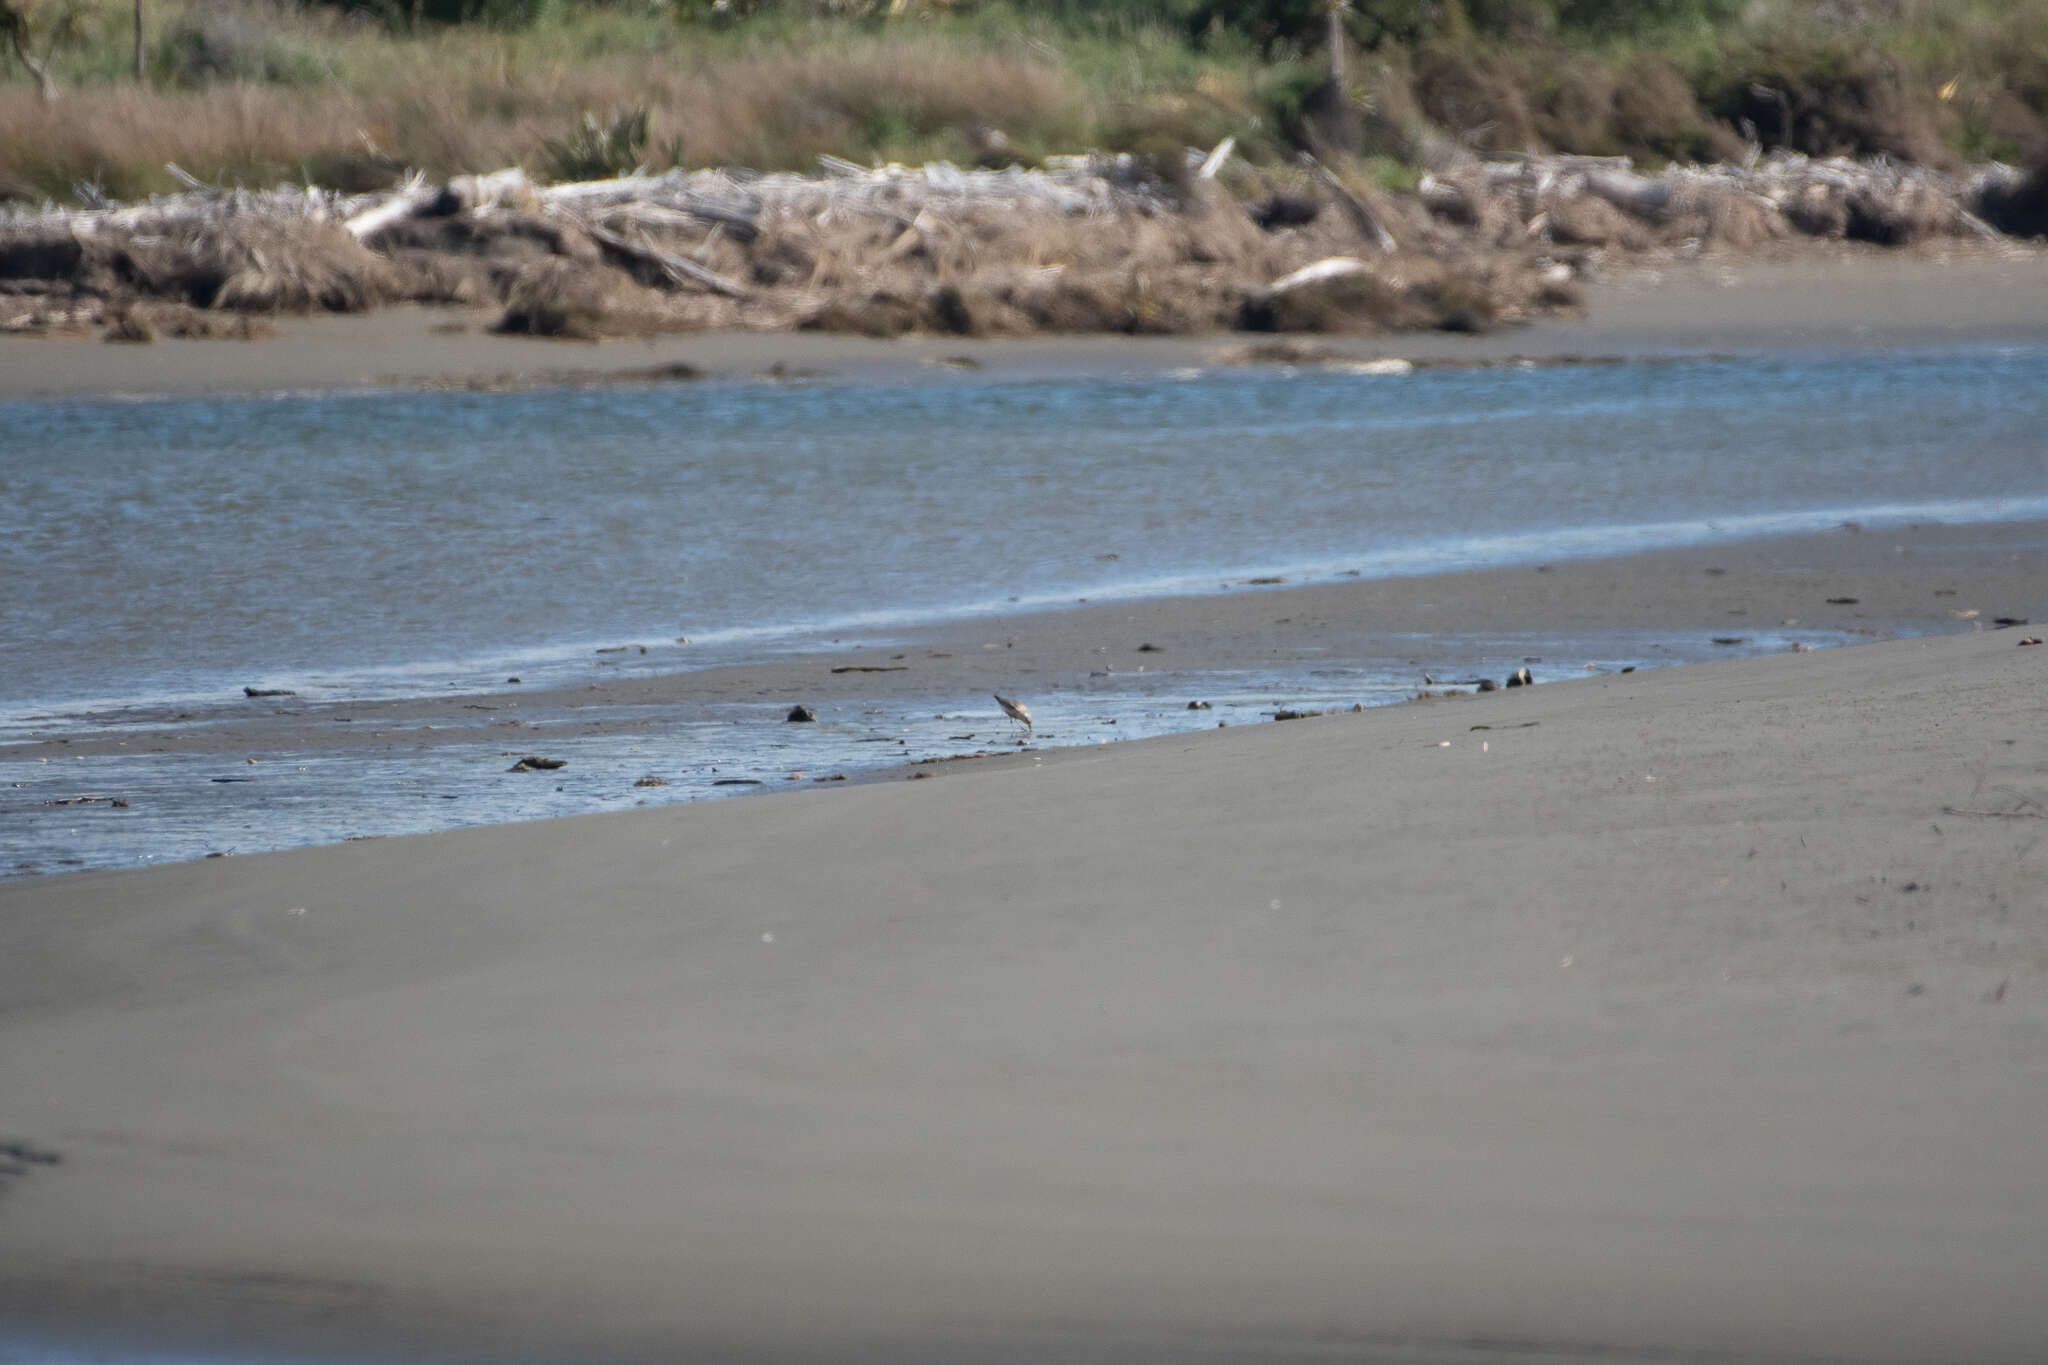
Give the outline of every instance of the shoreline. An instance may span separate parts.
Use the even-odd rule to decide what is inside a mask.
[[[1593,580],[1632,562],[1663,578],[1673,563],[1691,569],[1749,547],[1767,547],[1764,558],[1806,570],[1826,571],[1881,562],[1828,549],[1841,532],[1893,537],[1892,554],[1926,550],[1953,557],[2010,555],[2040,545],[2048,523],[2031,500],[1993,499],[1967,509],[1999,514],[1954,520],[1958,504],[1931,505],[1921,515],[1886,507],[1879,518],[1860,508],[1754,516],[1704,517],[1683,526],[1713,527],[1716,539],[1683,540],[1678,524],[1551,533],[1553,554],[1524,551],[1501,563],[1464,564],[1466,542],[1397,553],[1400,563],[1451,562],[1438,568],[1394,568],[1367,554],[1349,558],[1378,570],[1331,569],[1343,556],[1315,564],[1249,563],[1234,570],[1094,588],[1088,592],[932,610],[781,627],[739,627],[676,639],[619,632],[600,645],[507,647],[484,662],[459,660],[389,666],[369,673],[414,675],[414,686],[335,681],[349,670],[321,665],[222,675],[218,690],[8,703],[14,713],[42,708],[50,721],[105,718],[109,732],[124,732],[189,707],[216,704],[254,684],[250,699],[292,695],[295,705],[407,705],[416,701],[466,702],[502,693],[493,685],[447,693],[454,673],[494,673],[508,668],[559,675],[569,662],[612,668],[610,673],[522,686],[515,696],[562,701],[593,679],[608,687],[626,678],[639,687],[672,685],[683,677],[772,669],[786,661],[802,667],[842,651],[841,640],[864,636],[868,649],[953,646],[1003,624],[1022,623],[1058,634],[1074,623],[1123,614],[1128,620],[1173,620],[1172,602],[1204,604],[1252,591],[1286,601],[1303,592],[1327,588],[1342,596],[1370,585],[1413,585],[1394,600],[1420,601],[1448,587],[1459,599],[1480,600],[1454,585],[1482,581],[1492,591],[1523,573],[1583,565]],[[1873,626],[1870,612],[1828,613],[1829,622],[1781,616],[1779,627],[1920,633],[1973,618],[1896,596],[1886,599]],[[1533,629],[1656,629],[1677,623],[1643,619],[1648,604],[1639,602],[1637,614],[1624,622],[1586,609],[1533,622]],[[25,729],[36,717],[24,715],[0,747],[43,735]],[[1498,633],[1522,618],[1488,615],[1485,628]],[[756,652],[736,654],[726,635],[745,635]],[[1242,650],[1228,646],[1217,661],[1243,666]],[[1318,609],[1352,617],[1352,610],[1318,600]]]
[[[1276,611],[1320,636],[1349,631],[1360,645],[1379,637],[1398,643],[1401,658],[1428,651],[1431,637],[1551,637],[1592,630],[1630,630],[1690,637],[1708,631],[1804,631],[1884,638],[1997,628],[2048,596],[2048,573],[2031,556],[2048,546],[2048,519],[1951,523],[1930,521],[1867,528],[1850,522],[1824,530],[1494,567],[1367,577],[1340,575],[1310,580],[1227,579],[1214,590],[1109,598],[843,630],[880,641],[826,639],[826,631],[794,632],[803,647],[691,667],[686,647],[647,672],[598,674],[562,685],[325,700],[310,692],[272,703],[289,709],[391,707],[400,723],[434,719],[477,700],[513,698],[542,706],[567,705],[600,688],[607,703],[631,705],[676,700],[746,681],[802,701],[802,684],[824,669],[852,665],[842,684],[875,693],[973,688],[973,678],[992,667],[1072,681],[1109,664],[1241,669],[1264,665],[1276,654],[1297,665],[1328,653],[1326,642],[1288,650],[1268,617]],[[921,653],[915,668],[878,668],[905,650]],[[89,733],[67,741],[82,752],[106,751]],[[1003,641],[999,665],[973,656]],[[127,721],[107,734],[148,734]],[[1156,657],[1133,655],[1139,643],[1156,643]]]
[[[357,315],[277,317],[278,337],[256,341],[166,339],[147,346],[109,345],[96,340],[0,336],[0,400],[231,396],[392,388],[522,389],[535,387],[711,381],[878,383],[1055,379],[1104,374],[1154,375],[1254,363],[1260,351],[1310,364],[1346,364],[1392,357],[1430,365],[1638,361],[1792,349],[1842,350],[2048,343],[2048,317],[2037,303],[2048,283],[2048,251],[2009,244],[1950,254],[1821,248],[1786,259],[1704,259],[1666,265],[1626,265],[1590,282],[1583,316],[1542,318],[1480,337],[1436,332],[1270,336],[1247,332],[1161,338],[1084,335],[1007,338],[907,337],[891,340],[802,332],[699,332],[641,340],[563,341],[487,334],[488,310],[410,306]]]
[[[1864,640],[1991,630],[2003,620],[2048,620],[2048,521],[1858,528],[1517,567],[1385,578],[1234,586],[1223,592],[1069,605],[807,643],[808,647],[690,669],[685,646],[644,672],[623,673],[611,655],[591,660],[587,681],[423,693],[386,700],[224,696],[211,707],[144,710],[98,729],[70,726],[0,745],[0,767],[19,792],[10,817],[30,875],[76,875],[51,859],[134,845],[203,792],[216,822],[237,817],[210,845],[177,834],[184,858],[639,805],[674,805],[825,780],[879,781],[1016,748],[988,693],[1023,696],[1040,721],[1030,752],[1266,721],[1279,709],[1321,711],[1414,698],[1471,697],[1471,679],[1532,667],[1539,682]],[[503,776],[524,753],[568,760],[563,782]],[[813,706],[823,725],[789,726],[783,715],[793,705]],[[304,831],[270,809],[327,811]],[[38,805],[83,795],[106,798],[86,808]]]
[[[10,1061],[5,1136],[64,1157],[18,1176],[0,1199],[0,1321],[62,1341],[160,1331],[159,1341],[338,1356],[827,1359],[1200,1359],[1222,1342],[1292,1360],[1340,1347],[1363,1359],[1453,1359],[1474,1341],[1510,1341],[1501,1357],[2026,1360],[2048,1328],[2039,1296],[2048,965],[2032,851],[2048,751],[2038,676],[2048,657],[2004,631],[1570,681],[1519,694],[1045,754],[776,803],[717,803],[0,886],[0,1037]]]

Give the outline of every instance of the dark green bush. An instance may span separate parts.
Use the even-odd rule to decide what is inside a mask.
[[[1298,57],[1326,46],[1328,28],[1328,0],[1196,0],[1188,8],[1182,25],[1196,37],[1227,34],[1249,40],[1270,58]],[[1355,45],[1371,49],[1388,42],[1413,43],[1427,34],[1444,18],[1445,0],[1354,0],[1343,17],[1346,36]]]
[[[532,27],[547,13],[553,0],[312,0],[318,4],[343,11],[371,16],[393,32],[410,32],[427,25],[470,24],[511,31]]]
[[[260,10],[222,10],[209,13],[194,11],[178,17],[156,42],[149,65],[159,81],[188,89],[227,81],[300,86],[313,86],[331,77],[332,69],[317,55],[297,45],[263,22]]]

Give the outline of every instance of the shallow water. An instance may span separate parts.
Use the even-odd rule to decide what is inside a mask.
[[[1865,520],[2017,518],[2048,507],[2043,471],[2048,354],[2007,352],[1429,373],[1399,379],[1247,370],[1174,380],[789,388],[750,384],[492,394],[400,393],[132,402],[16,402],[0,412],[0,718],[171,698],[209,699],[253,683],[387,694],[588,670],[596,647],[648,644],[648,668],[761,649],[806,629],[857,631],[1084,597],[1203,590],[1234,576],[1412,572],[1604,553]]]
[[[522,748],[479,725],[473,740],[416,749],[401,739],[388,750],[265,751],[253,763],[239,754],[101,753],[78,757],[37,745],[1,774],[0,829],[8,832],[0,877],[173,861],[805,787],[895,768],[1057,746],[1110,744],[1221,724],[1259,723],[1283,709],[1337,710],[1407,701],[1419,686],[1415,668],[1314,668],[1260,670],[1175,669],[1104,675],[1084,688],[1035,693],[1030,702],[1038,728],[1023,740],[984,693],[911,695],[878,702],[820,704],[817,725],[785,725],[783,701],[622,708],[626,731],[581,735],[574,728],[614,708],[588,707],[522,731]],[[1573,640],[1583,648],[1562,666],[1537,658],[1538,675],[1654,667],[1743,652],[1696,645],[1650,645],[1618,632]],[[1524,642],[1460,642],[1448,648],[1475,672],[1501,678],[1556,639],[1532,637]],[[556,772],[509,772],[515,754],[542,752],[567,764]],[[1749,634],[1747,652],[1781,652],[1792,636],[1776,631]],[[43,804],[91,794],[118,794],[128,806]],[[1806,629],[1796,637],[1813,647],[1852,642],[1850,636]],[[641,775],[661,778],[659,788],[633,785]],[[1186,707],[1192,697],[1210,704],[1197,712]]]
[[[35,401],[0,404],[0,740],[82,733],[175,706],[196,726],[233,713],[245,685],[295,688],[303,698],[356,700],[486,689],[515,674],[530,685],[747,660],[835,636],[875,643],[912,624],[1109,598],[1207,591],[1250,576],[1365,577],[1533,562],[1826,528],[1840,522],[1987,521],[2048,516],[2048,349],[2007,347],[1853,356],[1777,355],[1663,364],[1430,372],[1396,378],[1266,369],[1082,381],[953,381],[895,386],[722,384],[490,394],[396,392],[147,401]],[[266,755],[295,784],[214,782],[236,761],[150,754],[11,765],[12,799],[0,814],[0,873],[136,863],[721,793],[719,772],[858,770],[987,744],[985,699],[932,696],[829,722],[794,755],[781,734],[737,714],[669,714],[601,757],[668,776],[658,792],[585,789],[581,762],[556,779],[505,777],[499,748],[448,746],[410,759]],[[1221,717],[1282,705],[1353,705],[1404,696],[1413,679],[1177,676],[1176,696],[1215,693]],[[1126,679],[1039,717],[1050,743],[1094,743],[1205,724]],[[1574,655],[1620,665],[1658,662],[1647,635],[1567,642]],[[93,808],[39,805],[90,788],[131,797],[119,823]]]

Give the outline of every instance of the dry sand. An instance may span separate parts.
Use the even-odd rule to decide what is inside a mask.
[[[0,886],[0,1128],[65,1158],[26,1170],[0,1199],[0,1324],[37,1330],[441,1359],[1281,1360],[1666,1359],[2038,1360],[2048,1337],[2048,895],[2048,653],[2003,630],[1568,682],[1493,696],[948,768],[938,778]]]
[[[1160,371],[1222,363],[1261,337],[1058,336],[1004,340],[916,337],[892,341],[823,334],[699,334],[593,344],[490,335],[494,311],[400,308],[357,316],[279,318],[279,337],[263,341],[165,340],[149,345],[108,345],[95,340],[0,337],[0,398],[267,392],[339,388],[444,386],[492,388],[555,383],[668,382],[679,376],[880,381],[979,374],[1036,377]],[[1489,363],[1520,357],[1628,357],[1796,346],[1927,346],[1958,341],[2036,343],[2048,340],[2048,252],[2016,245],[1951,258],[1880,250],[1808,250],[1787,261],[1719,259],[1653,270],[1625,269],[1589,289],[1586,317],[1544,320],[1481,338],[1439,333],[1298,339],[1341,356]]]

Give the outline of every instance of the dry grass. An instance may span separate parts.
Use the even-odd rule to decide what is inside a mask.
[[[967,46],[927,30],[849,33],[838,43],[581,55],[533,40],[457,31],[407,44],[387,42],[356,76],[345,63],[332,81],[299,88],[234,81],[192,88],[139,87],[111,81],[71,88],[55,106],[41,105],[28,84],[0,83],[0,192],[65,197],[81,181],[123,200],[174,187],[162,164],[171,161],[204,179],[265,185],[308,178],[324,183],[386,183],[404,167],[443,176],[516,164],[545,172],[549,151],[585,119],[645,109],[649,119],[644,154],[657,170],[682,162],[773,169],[810,168],[819,154],[976,160],[994,129],[1024,152],[1086,146],[1102,115],[1123,112],[1095,99],[1069,69],[1033,49]]]
[[[1101,146],[1148,152],[1236,135],[1253,155],[1279,153],[1281,132],[1297,123],[1312,64],[1262,60],[1246,45],[1205,48],[1176,33],[1138,28],[1111,36],[985,5],[954,19],[872,23],[784,20],[715,30],[680,26],[655,7],[575,5],[528,33],[448,28],[401,40],[370,24],[276,0],[197,0],[151,7],[151,87],[126,84],[126,0],[76,0],[88,46],[58,61],[66,92],[55,110],[41,107],[19,70],[0,70],[0,195],[69,197],[80,182],[122,199],[172,187],[167,160],[209,180],[267,185],[301,178],[372,189],[410,166],[439,176],[517,164],[545,174],[550,154],[584,123],[646,111],[648,163],[807,169],[821,152],[863,160],[975,160]],[[1743,131],[1815,152],[1883,152],[1929,162],[2033,153],[2048,137],[2048,0],[1755,0],[1735,22],[1656,45],[1441,36],[1408,53],[1389,46],[1357,64],[1369,145],[1386,165],[1435,164],[1456,148],[1624,153],[1650,162],[1734,157]]]
[[[345,154],[358,144],[350,131],[361,124],[352,99],[340,91],[296,92],[273,88],[235,86],[191,92],[162,92],[146,88],[105,87],[43,106],[25,86],[0,86],[0,183],[21,186],[21,192],[63,196],[78,182],[99,184],[111,198],[135,198],[173,186],[162,165],[171,161],[209,176],[267,184],[297,178],[298,169],[318,157]]]
[[[517,269],[505,283],[506,308],[494,330],[508,334],[585,341],[737,327],[745,321],[767,326],[768,309],[747,320],[732,301],[713,295],[693,293],[667,294],[640,284],[622,272],[597,263],[563,259],[537,261]]]
[[[315,222],[289,226],[232,219],[204,228],[176,248],[167,268],[181,272],[193,305],[245,312],[361,312],[410,295],[392,263],[372,252],[337,224]]]

